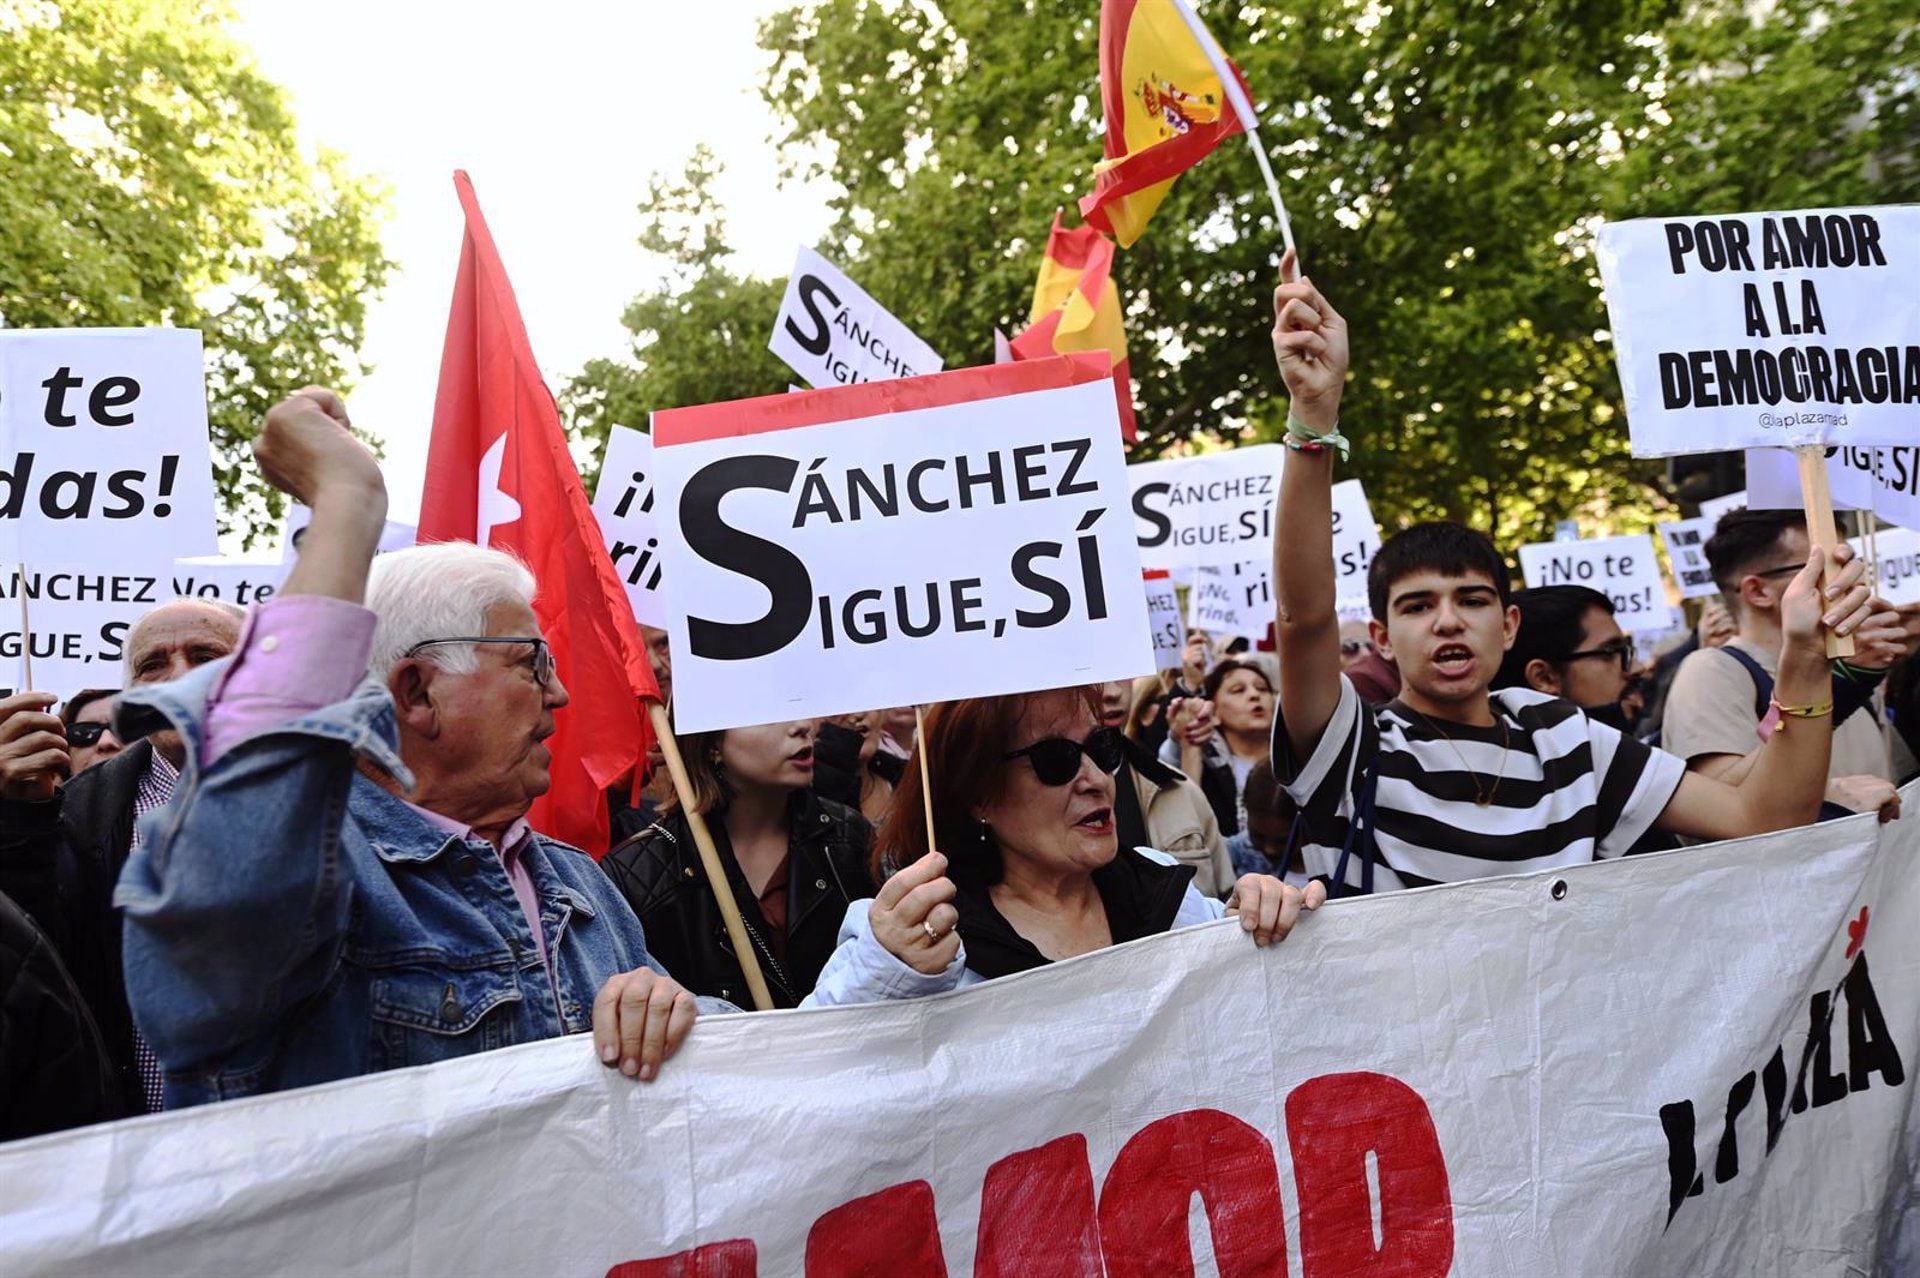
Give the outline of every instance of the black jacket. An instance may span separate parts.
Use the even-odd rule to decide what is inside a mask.
[[[1115,945],[1170,931],[1195,872],[1190,865],[1166,865],[1123,847],[1113,860],[1091,874],[1106,913],[1112,940]],[[1018,933],[992,903],[985,883],[957,881],[958,929],[964,945],[968,969],[988,979],[1043,966],[1050,962],[1033,943]]]
[[[857,811],[801,790],[792,805],[786,962],[778,962],[765,940],[769,927],[735,860],[717,812],[707,819],[775,1005],[793,1008],[810,993],[835,945],[847,905],[876,894],[867,867],[873,829]],[[649,952],[679,983],[695,994],[719,997],[744,1008],[751,1005],[742,969],[733,952],[716,899],[709,887],[685,815],[675,811],[612,850],[600,864],[641,919]]]
[[[151,762],[152,742],[143,739],[114,757],[72,778],[52,802],[32,804],[0,800],[0,891],[13,898],[51,942],[91,1012],[119,1083],[119,1108],[130,1115],[146,1112],[133,1045],[133,1023],[126,995],[121,954],[122,920],[112,902],[113,890],[131,849],[135,797]]]
[[[0,1141],[35,1135],[120,1117],[119,1084],[86,1004],[44,933],[16,903],[0,893]]]

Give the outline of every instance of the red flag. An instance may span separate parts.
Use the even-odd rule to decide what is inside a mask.
[[[660,699],[624,590],[608,555],[566,440],[554,400],[541,379],[512,289],[466,173],[454,174],[466,225],[442,362],[419,526],[419,542],[467,540],[516,553],[533,571],[540,587],[533,608],[572,703],[556,715],[550,789],[531,808],[528,821],[541,832],[600,856],[608,849],[609,816],[603,790],[644,758],[652,736],[641,699]]]

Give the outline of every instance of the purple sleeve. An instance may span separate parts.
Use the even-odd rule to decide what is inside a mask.
[[[246,738],[282,726],[310,712],[345,699],[366,675],[376,615],[362,606],[328,596],[304,595],[279,596],[255,607],[248,616],[232,663],[214,689],[208,715],[203,766],[211,766],[221,755]]]

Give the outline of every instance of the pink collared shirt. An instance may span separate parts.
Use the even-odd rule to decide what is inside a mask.
[[[206,768],[244,739],[280,727],[321,708],[346,699],[365,676],[376,619],[369,609],[328,595],[279,595],[250,609],[232,663],[212,690],[202,764]],[[524,819],[517,819],[494,845],[551,979],[551,971],[535,887],[521,854],[533,832]],[[467,841],[485,841],[470,826],[409,802],[408,806],[432,826]]]

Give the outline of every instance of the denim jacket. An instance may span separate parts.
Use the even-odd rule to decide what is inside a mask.
[[[595,994],[611,976],[652,963],[637,918],[592,859],[574,848],[536,835],[521,854],[532,877],[553,970],[551,981],[496,850],[437,829],[356,768],[361,762],[412,786],[397,752],[395,717],[386,688],[368,678],[347,699],[240,742],[210,768],[202,767],[209,696],[229,662],[222,660],[168,684],[131,689],[122,695],[121,725],[136,733],[172,724],[186,741],[186,764],[172,803],[141,821],[141,844],[123,871],[115,896],[125,915],[124,963],[133,1017],[164,1069],[167,1108],[288,1089],[589,1030]]]

